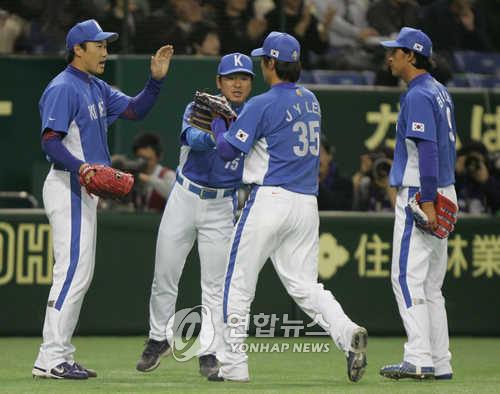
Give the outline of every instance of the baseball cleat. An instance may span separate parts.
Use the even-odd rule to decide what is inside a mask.
[[[84,367],[82,364],[76,362],[75,361],[73,365],[78,369],[86,372],[89,378],[95,378],[97,377],[97,373],[95,370]]]
[[[225,380],[224,378],[218,375],[218,371],[212,374],[207,377],[207,380],[213,382],[224,382]]]
[[[362,377],[365,371],[367,364],[367,359],[366,355],[367,347],[368,334],[366,329],[362,327],[357,327],[354,331],[352,335],[351,342],[351,347],[347,355],[347,372],[349,380],[353,382],[358,382]]]
[[[220,377],[218,372],[215,372],[215,373],[208,376],[207,379],[208,381],[215,382],[223,382],[228,381],[226,382],[243,383],[248,383],[249,381],[249,379],[235,380],[237,379],[227,379],[221,376]]]
[[[405,361],[399,364],[387,365],[380,369],[380,375],[388,378],[397,380],[405,378],[410,378],[423,380],[424,379],[434,379],[434,367],[419,367]]]
[[[451,380],[453,377],[453,373],[447,373],[449,374],[435,375],[435,379],[438,380]]]
[[[32,374],[34,378],[41,378],[64,379],[73,379],[75,380],[88,379],[88,375],[87,372],[76,367],[75,364],[72,365],[67,362],[63,362],[50,370],[51,371],[35,366],[34,366],[32,370]]]
[[[215,355],[204,355],[199,357],[199,361],[200,373],[203,376],[207,377],[214,374],[217,374],[219,369],[216,357]]]
[[[155,369],[159,366],[161,357],[165,357],[171,354],[172,350],[167,340],[162,341],[158,341],[151,339],[147,339],[146,346],[136,366],[136,370],[143,372],[149,372]]]

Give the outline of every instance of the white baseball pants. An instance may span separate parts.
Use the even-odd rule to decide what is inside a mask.
[[[445,302],[441,289],[447,269],[447,239],[439,239],[421,230],[416,227],[410,210],[407,206],[409,200],[419,189],[415,187],[404,187],[399,189],[396,201],[391,278],[393,290],[397,301],[400,314],[407,334],[408,340],[404,347],[404,360],[421,367],[435,366],[435,375],[451,373],[451,354],[449,350],[449,338]],[[454,186],[452,185],[438,190],[456,203],[457,199]]]
[[[217,345],[212,340],[214,330],[222,329],[221,309],[217,307],[222,304],[222,285],[226,267],[228,247],[234,224],[235,209],[233,196],[209,199],[202,199],[177,181],[167,201],[159,229],[156,248],[155,269],[150,301],[150,338],[159,341],[167,339],[171,345],[173,335],[170,324],[167,329],[167,323],[174,314],[178,290],[178,285],[187,257],[197,238],[200,259],[201,277],[202,304],[210,309],[213,322],[203,321],[200,334],[200,348],[204,350],[198,355],[215,354]]]
[[[96,212],[98,200],[95,196],[91,197],[80,185],[77,176],[66,171],[56,170],[52,168],[48,174],[43,187],[43,199],[46,212],[52,231],[55,262],[53,269],[53,282],[50,290],[43,329],[43,341],[35,365],[40,368],[49,370],[61,363],[66,361],[72,363],[75,349],[71,343],[71,339],[77,323],[84,297],[90,285],[94,271],[96,243]]]
[[[349,350],[352,334],[358,326],[351,321],[333,295],[317,282],[318,271],[319,219],[316,196],[291,192],[279,187],[254,187],[239,219],[233,235],[224,289],[223,312],[226,320],[238,319],[243,320],[250,311],[250,306],[254,298],[258,275],[267,259],[271,258],[275,269],[287,291],[301,308],[312,318],[320,314],[326,324],[322,327],[331,335],[338,348],[345,352]],[[249,379],[247,356],[238,345],[244,342],[244,338],[232,336],[230,327],[226,324],[224,331],[224,351],[217,354],[221,366],[219,375],[227,379],[244,381]],[[246,328],[242,323],[237,330],[237,334],[246,334]]]

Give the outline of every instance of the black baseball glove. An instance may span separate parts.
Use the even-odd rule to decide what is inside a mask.
[[[225,121],[229,124],[231,120],[235,119],[237,115],[231,107],[228,101],[224,96],[214,95],[197,91],[195,94],[194,101],[189,114],[188,115],[188,123],[195,127],[213,135],[211,127],[211,123],[217,116],[221,116],[227,120]]]

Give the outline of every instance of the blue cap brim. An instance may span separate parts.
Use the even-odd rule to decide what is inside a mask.
[[[252,49],[251,56],[253,57],[257,57],[264,56],[265,54],[265,52],[263,48],[258,48],[253,50]]]
[[[118,33],[112,32],[101,32],[96,35],[92,41],[103,41],[112,42],[117,40],[119,36]]]
[[[384,41],[380,42],[380,46],[381,45],[385,47],[391,48],[395,48],[402,47],[402,44],[395,40],[390,40],[388,41]]]
[[[217,75],[221,75],[223,76],[232,74],[237,73],[242,73],[249,74],[253,76],[255,76],[255,74],[251,71],[247,69],[243,68],[236,68],[225,72],[220,73]]]

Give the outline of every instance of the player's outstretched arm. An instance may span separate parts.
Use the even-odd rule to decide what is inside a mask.
[[[120,114],[120,118],[131,120],[142,120],[152,108],[158,97],[164,79],[168,71],[173,52],[173,47],[170,45],[166,45],[157,50],[154,56],[151,57],[151,76],[147,82],[144,89],[136,96],[131,98],[126,108]]]
[[[170,62],[174,52],[174,49],[172,45],[165,45],[158,49],[155,54],[151,58],[150,68],[152,77],[156,80],[160,80],[164,78],[168,72],[170,64]]]
[[[211,127],[215,135],[216,144],[217,152],[221,158],[225,161],[231,161],[242,154],[240,150],[227,141],[224,135],[227,131],[227,124],[225,119],[218,115],[212,122]]]

